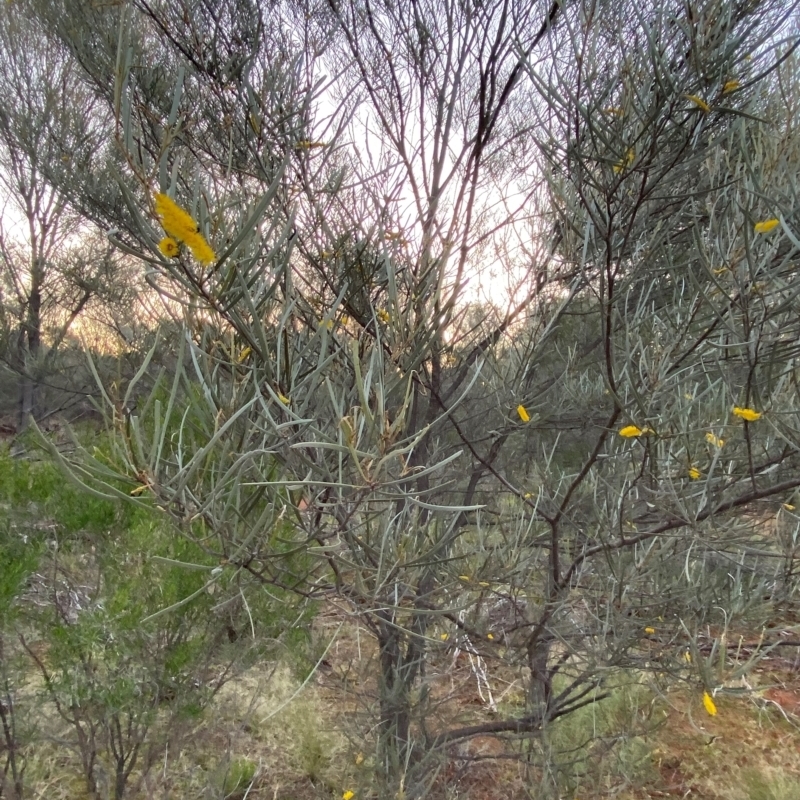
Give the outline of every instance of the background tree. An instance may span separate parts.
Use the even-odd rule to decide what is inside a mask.
[[[60,385],[63,394],[82,397],[87,389],[58,379],[57,354],[77,319],[102,296],[111,297],[109,285],[122,286],[120,259],[105,242],[93,239],[83,217],[69,203],[66,186],[80,175],[96,169],[103,160],[105,132],[109,117],[81,78],[60,42],[46,37],[42,28],[20,4],[10,3],[0,16],[0,184],[4,191],[2,220],[0,227],[2,356],[7,389],[14,387],[18,429],[24,426],[31,415],[40,416],[44,410],[37,407],[42,386]]]

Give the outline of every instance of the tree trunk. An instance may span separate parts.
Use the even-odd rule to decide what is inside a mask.
[[[41,347],[41,313],[43,269],[40,259],[34,259],[31,276],[31,287],[27,304],[28,308],[23,330],[21,359],[22,363],[22,373],[20,391],[18,432],[25,430],[31,419],[36,417],[38,388],[36,379],[37,365]]]
[[[379,626],[380,670],[379,695],[380,705],[379,743],[378,748],[381,778],[387,796],[393,797],[404,788],[406,772],[411,762],[413,745],[410,739],[411,705],[410,690],[405,673],[401,630],[389,621],[382,621]]]
[[[552,677],[549,670],[548,665],[553,638],[546,633],[531,641],[528,646],[528,663],[530,674],[528,697],[530,713],[537,716],[545,723],[552,696]]]

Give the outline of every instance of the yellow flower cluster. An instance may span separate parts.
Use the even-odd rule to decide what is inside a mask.
[[[629,149],[626,154],[624,158],[618,163],[614,165],[613,170],[615,174],[619,174],[628,167],[632,165],[635,160],[635,152],[633,149]]]
[[[179,206],[169,197],[161,192],[155,195],[155,209],[168,236],[159,243],[160,251],[169,257],[177,256],[177,242],[182,242],[187,245],[198,262],[205,265],[216,261],[216,256],[213,250],[200,232],[198,225],[191,215]]]
[[[703,113],[707,113],[710,111],[710,107],[706,101],[700,97],[696,95],[686,95],[686,98],[693,102]]]
[[[761,412],[758,412],[751,408],[743,407],[734,407],[732,410],[733,415],[749,422],[757,421],[762,416]]]
[[[307,150],[321,148],[325,147],[326,143],[322,141],[303,140],[299,140],[295,145],[295,149],[302,150]]]
[[[647,434],[650,434],[654,432],[652,429],[647,427],[643,429],[640,428],[635,425],[628,425],[619,430],[619,435],[625,438],[632,438]]]
[[[754,226],[754,232],[758,234],[766,234],[771,232],[780,224],[777,218],[770,219],[758,222]]]
[[[706,691],[703,695],[703,701],[704,707],[707,713],[711,716],[715,716],[717,713],[717,709],[713,699],[710,694]]]
[[[530,420],[530,416],[527,410],[524,405],[520,404],[517,408],[517,412],[521,421],[524,423],[528,423]]]

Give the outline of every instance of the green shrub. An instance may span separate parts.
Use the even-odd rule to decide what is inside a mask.
[[[26,767],[25,746],[35,735],[36,715],[28,712],[27,701],[19,690],[23,682],[18,650],[15,646],[14,626],[19,607],[19,600],[24,591],[28,577],[37,567],[41,549],[38,539],[19,535],[12,527],[9,519],[0,517],[0,716],[2,723],[0,727],[0,797],[16,798],[24,795],[24,778]]]
[[[257,769],[256,763],[247,757],[236,757],[227,765],[222,783],[222,794],[225,800],[237,800],[243,797],[255,778]]]
[[[237,569],[224,567],[193,540],[183,536],[157,510],[99,498],[81,490],[48,461],[13,460],[5,450],[0,452],[0,579],[0,620],[4,637],[11,617],[6,612],[25,591],[26,576],[37,573],[14,621],[23,637],[26,664],[2,662],[7,685],[26,680],[31,666],[39,675],[41,689],[34,718],[59,718],[67,727],[65,754],[70,748],[80,754],[79,767],[89,796],[107,791],[118,800],[127,794],[131,785],[138,792],[160,752],[177,747],[202,719],[203,712],[225,682],[257,659],[289,652],[296,662],[307,638],[301,629],[310,612],[299,610],[278,593],[267,593],[243,583]],[[241,758],[231,764],[224,784],[225,796],[233,797],[253,780],[255,765]]]
[[[789,775],[781,771],[766,773],[757,769],[744,770],[742,777],[745,788],[747,800],[800,800],[800,784],[795,776]]]
[[[105,531],[112,527],[122,511],[120,504],[94,496],[80,490],[78,486],[68,480],[62,471],[51,461],[15,460],[10,457],[7,447],[0,450],[0,502],[16,515],[34,526],[44,518],[52,519],[60,533],[70,535],[81,531],[96,532]]]
[[[612,787],[641,785],[651,776],[651,747],[643,736],[651,729],[652,696],[646,687],[638,684],[623,684],[606,690],[610,692],[608,697],[586,706],[552,723],[543,734],[544,762],[551,773],[546,780],[558,793],[565,792],[569,795],[591,787],[607,786]]]

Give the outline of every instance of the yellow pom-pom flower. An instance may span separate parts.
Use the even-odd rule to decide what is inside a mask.
[[[159,193],[155,195],[155,209],[160,219],[163,228],[169,235],[180,241],[185,241],[190,234],[198,233],[198,225],[191,215],[179,206],[167,194]]]
[[[158,243],[158,247],[162,254],[168,258],[174,258],[178,256],[179,252],[179,246],[177,241],[170,236],[164,238]]]
[[[184,240],[186,244],[190,249],[195,259],[200,263],[204,265],[212,263],[216,260],[216,255],[203,236],[200,233],[196,232],[191,234]]]
[[[691,480],[698,480],[701,476],[700,470],[695,467],[691,467],[688,471],[688,474]]]
[[[720,448],[724,445],[724,440],[718,437],[714,434],[712,432],[708,432],[705,438],[708,443],[715,447]]]

